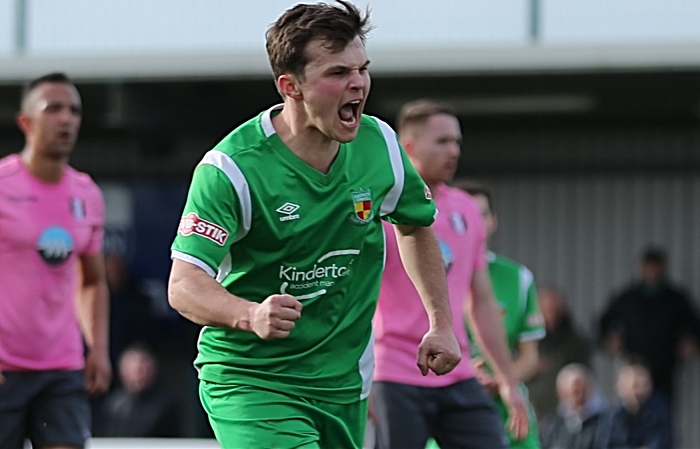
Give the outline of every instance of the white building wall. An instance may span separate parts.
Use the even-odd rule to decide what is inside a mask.
[[[419,0],[359,0],[355,3],[361,8],[370,7],[375,28],[368,45],[371,55],[376,53],[379,66],[386,55],[396,54],[407,61],[403,64],[392,62],[394,70],[459,70],[472,69],[505,70],[534,66],[538,69],[638,65],[700,65],[700,3],[694,0],[591,0],[583,2],[572,0],[436,0],[430,3]],[[146,76],[220,76],[228,72],[259,76],[268,74],[265,64],[264,31],[282,12],[298,2],[287,0],[244,1],[240,0],[0,0],[0,80],[17,81],[69,60],[62,68],[79,78],[95,72],[97,79],[108,77],[111,70],[115,77],[136,76],[139,72],[119,71],[119,65],[150,66]],[[536,48],[549,50],[542,55],[531,53],[533,23],[537,31]],[[89,70],[89,63],[75,58],[94,58],[93,66],[107,65],[108,71]],[[233,67],[214,69],[217,60],[231,59]],[[170,73],[174,61],[189,68]],[[538,5],[538,19],[533,22],[532,5]],[[18,10],[23,4],[26,19],[21,22]],[[610,46],[626,47],[610,54]],[[628,54],[634,55],[634,61],[627,62]]]

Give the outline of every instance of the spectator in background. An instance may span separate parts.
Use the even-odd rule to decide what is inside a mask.
[[[546,335],[539,343],[539,361],[536,373],[527,383],[531,401],[537,414],[540,419],[555,412],[557,408],[557,395],[556,380],[559,372],[564,366],[575,363],[591,367],[591,345],[576,329],[569,313],[567,305],[561,292],[558,288],[551,286],[543,286],[538,289],[538,299],[546,330]]]
[[[602,397],[597,391],[592,373],[587,366],[576,363],[565,365],[559,372],[556,378],[556,392],[558,399],[558,406],[555,411],[542,419],[540,429],[542,449],[604,449],[605,421],[605,405]]]
[[[17,122],[25,137],[25,145],[20,154],[13,154],[0,160],[0,374],[0,447],[4,449],[23,448],[25,438],[30,438],[33,447],[83,447],[90,435],[90,410],[88,393],[101,394],[109,388],[111,377],[108,342],[109,303],[103,255],[104,203],[101,191],[90,177],[71,168],[69,162],[80,128],[82,115],[81,97],[74,84],[62,73],[52,73],[32,81],[24,91]]]
[[[126,258],[121,252],[107,252],[105,256],[105,262],[107,282],[110,294],[110,351],[113,367],[116,368],[118,360],[125,349],[136,342],[143,342],[151,346],[154,342],[152,333],[158,329],[151,311],[150,298],[141,292],[131,277]],[[115,383],[120,382],[119,377],[115,377]]]
[[[652,379],[648,367],[639,360],[630,359],[618,371],[616,390],[619,402],[610,409],[606,424],[606,433],[604,437],[604,447],[610,449],[642,448],[647,449],[670,449],[674,448],[673,439],[673,426],[670,406],[664,395],[654,391]]]
[[[515,374],[524,397],[528,396],[527,389],[524,383],[536,373],[539,357],[538,343],[545,335],[544,321],[538,303],[534,275],[527,267],[492,251],[487,252],[488,267],[498,305],[501,311],[509,351],[512,358]],[[491,366],[485,358],[480,346],[474,338],[474,329],[469,322],[468,331],[473,349],[472,360],[477,370],[477,378],[493,396],[494,401],[504,423],[509,420],[510,414],[496,387]],[[474,182],[463,182],[457,185],[467,192],[476,200],[485,224],[488,242],[498,228],[498,221],[493,204],[493,195],[487,186]],[[540,449],[539,434],[536,417],[532,405],[528,403],[530,427],[526,438],[519,438],[510,432],[507,433],[510,449]]]
[[[673,383],[677,361],[695,355],[700,339],[700,319],[687,293],[672,283],[667,276],[667,255],[662,249],[650,248],[643,252],[640,270],[641,278],[613,296],[600,319],[600,337],[606,350],[615,355],[639,357],[648,365],[655,388],[666,396],[669,401],[673,401]]]
[[[182,436],[182,417],[176,401],[172,395],[162,388],[162,383],[159,379],[157,359],[145,345],[136,344],[127,348],[120,356],[118,366],[118,373],[121,385],[108,395],[102,403],[97,414],[95,425],[95,436],[104,437],[173,437]]]

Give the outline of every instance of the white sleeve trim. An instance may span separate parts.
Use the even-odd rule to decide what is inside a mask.
[[[187,254],[177,251],[173,250],[171,253],[171,259],[176,259],[184,261],[194,265],[200,268],[213,278],[217,277],[216,276],[216,272],[204,262],[202,260]]]
[[[528,299],[528,293],[531,286],[534,281],[534,276],[532,272],[526,267],[521,265],[519,270],[520,284],[520,309],[522,313],[526,310]]]
[[[373,116],[379,126],[385,141],[389,155],[392,171],[394,175],[394,184],[389,191],[381,205],[380,210],[381,217],[391,213],[395,210],[404,187],[405,175],[400,148],[395,132],[388,124]]]
[[[543,339],[546,335],[546,331],[543,329],[532,331],[523,333],[519,336],[518,341],[523,342],[535,341]]]
[[[250,229],[252,217],[252,210],[250,192],[248,182],[240,169],[230,156],[218,150],[209,150],[198,165],[207,164],[218,168],[227,176],[234,188],[239,200],[241,206],[242,222],[234,241],[238,241],[245,237]]]

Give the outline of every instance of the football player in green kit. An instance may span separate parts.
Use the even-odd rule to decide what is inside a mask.
[[[538,352],[538,341],[545,336],[544,321],[540,313],[533,274],[528,268],[512,260],[489,251],[487,255],[489,270],[496,298],[503,311],[504,324],[508,345],[514,357],[513,364],[516,375],[521,382],[520,387],[525,398],[528,393],[523,382],[530,379],[536,372],[539,357]],[[480,349],[470,332],[470,341],[472,345],[472,358],[480,381],[493,396],[498,410],[504,423],[508,420],[508,411],[498,393],[497,385],[491,375],[489,366],[480,354]],[[490,189],[478,183],[465,182],[457,186],[471,194],[479,205],[489,238],[497,229],[497,220],[492,208],[492,198]],[[528,403],[529,407],[530,427],[528,434],[524,439],[517,440],[507,431],[511,449],[537,449],[541,447],[535,414],[532,405]]]
[[[205,155],[194,172],[183,214],[172,248],[173,263],[169,283],[169,303],[185,317],[203,326],[195,362],[200,378],[200,397],[219,443],[225,448],[362,448],[373,365],[372,319],[376,305],[384,262],[383,219],[394,223],[404,263],[420,294],[432,325],[417,349],[417,369],[443,374],[453,369],[460,360],[460,350],[453,332],[441,253],[431,225],[437,212],[431,194],[400,147],[393,130],[380,120],[362,113],[370,90],[369,63],[364,44],[370,26],[368,17],[347,1],[336,4],[299,4],[286,11],[267,31],[267,49],[276,84],[283,101],[238,127]]]

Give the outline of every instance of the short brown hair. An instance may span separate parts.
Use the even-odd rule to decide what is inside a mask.
[[[305,66],[309,62],[306,52],[306,45],[313,39],[320,38],[326,41],[326,46],[334,53],[342,51],[357,36],[364,44],[368,34],[372,27],[369,21],[369,7],[364,15],[353,5],[345,0],[336,0],[341,6],[331,6],[325,3],[309,4],[299,4],[289,9],[275,22],[270,26],[266,33],[266,46],[271,67],[275,78],[285,73],[289,73],[303,80]]]
[[[450,104],[429,99],[420,99],[404,104],[397,117],[397,128],[399,136],[405,133],[413,126],[423,124],[432,116],[438,114],[446,114],[456,117],[456,111]]]

